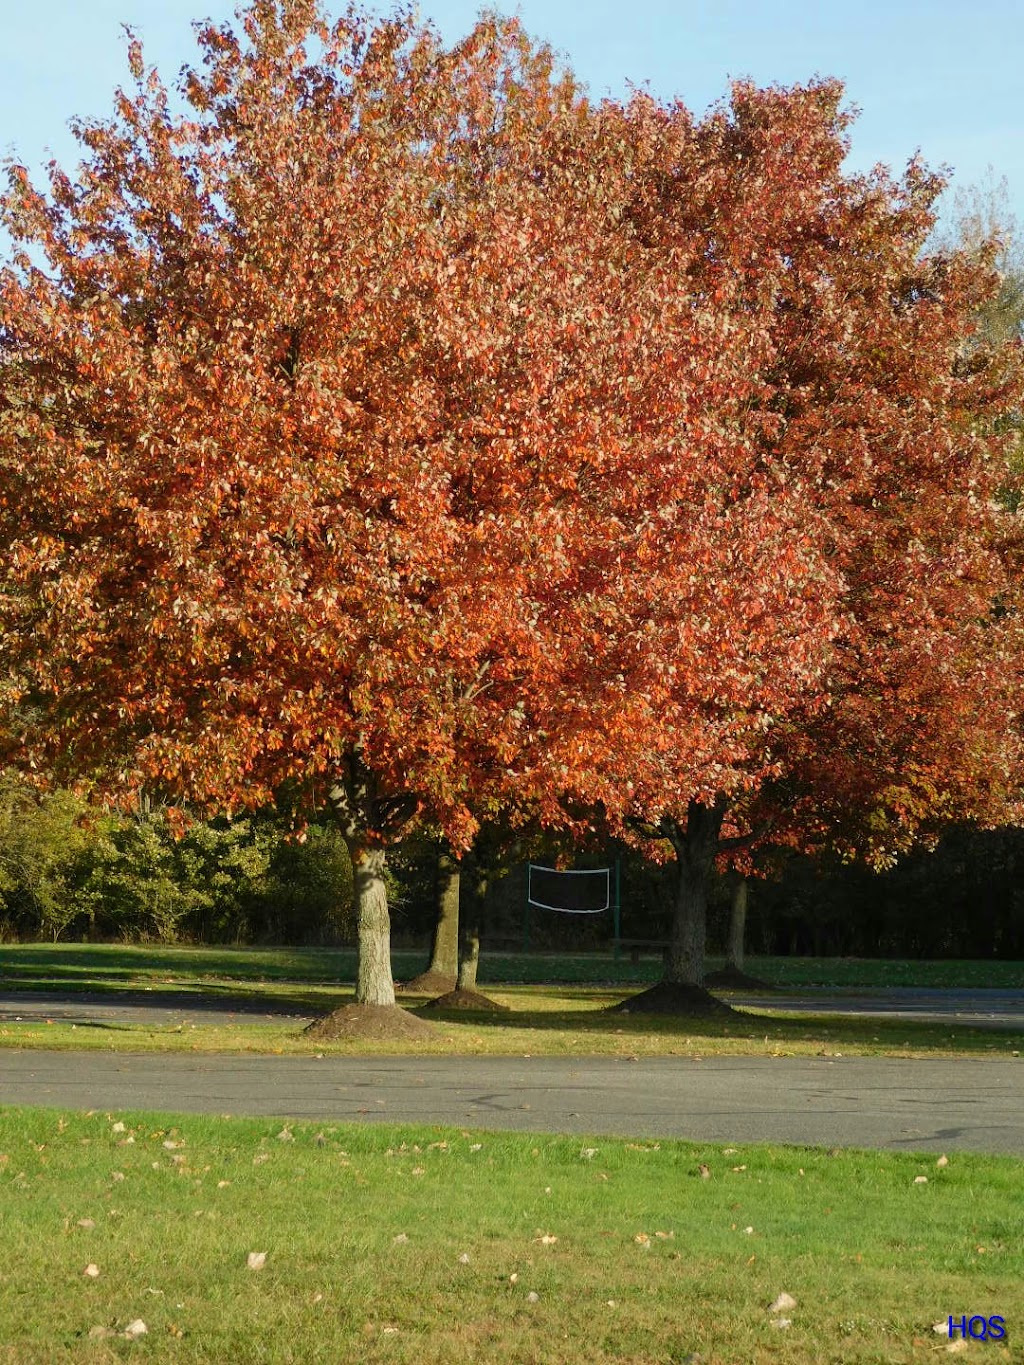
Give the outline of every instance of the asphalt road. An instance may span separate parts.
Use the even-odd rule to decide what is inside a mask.
[[[108,1110],[141,1109],[322,1120],[412,1122],[516,1130],[742,1143],[764,1142],[899,1149],[935,1152],[959,1150],[1024,1155],[1024,1059],[727,1058],[626,1060],[611,1058],[375,1058],[160,1055],[2,1050],[0,1054],[0,1103]]]

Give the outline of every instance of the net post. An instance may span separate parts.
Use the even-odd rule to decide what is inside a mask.
[[[613,908],[613,922],[614,944],[613,950],[614,956],[613,960],[618,963],[620,951],[619,944],[621,936],[621,858],[615,857],[615,894]]]

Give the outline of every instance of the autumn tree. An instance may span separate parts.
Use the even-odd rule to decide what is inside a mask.
[[[451,50],[405,15],[372,22],[354,11],[330,26],[313,0],[257,1],[231,26],[199,26],[202,64],[181,73],[178,104],[131,40],[132,91],[119,93],[113,119],[76,126],[86,156],[74,179],[54,164],[44,193],[14,164],[2,212],[16,252],[0,278],[0,340],[6,377],[0,423],[0,525],[6,556],[2,659],[20,706],[13,757],[22,768],[112,795],[147,788],[221,812],[264,805],[284,788],[331,809],[351,853],[359,910],[358,1002],[393,1004],[384,867],[387,846],[419,817],[437,826],[457,851],[469,847],[481,808],[569,824],[607,788],[609,760],[657,745],[703,767],[736,732],[728,710],[741,695],[798,694],[817,666],[803,636],[829,626],[813,585],[830,571],[800,522],[801,503],[763,488],[723,509],[718,492],[734,483],[734,416],[752,401],[745,375],[757,337],[721,295],[692,288],[705,240],[688,229],[669,241],[653,215],[658,188],[643,171],[643,127],[627,128],[616,105],[595,107],[512,22],[484,21]],[[708,672],[698,661],[733,612],[775,660],[762,681],[723,652],[703,691],[708,724],[671,735],[672,716],[656,700],[671,677]],[[807,605],[791,611],[786,646],[747,610],[753,593],[767,615],[807,585]],[[683,622],[684,610],[712,611],[715,628]],[[668,565],[691,565],[683,595]],[[653,590],[660,596],[647,639],[644,617]]]
[[[132,40],[133,93],[120,93],[114,119],[77,128],[87,155],[75,181],[54,165],[45,195],[14,165],[3,213],[17,250],[0,278],[0,530],[9,559],[0,650],[18,705],[16,760],[23,767],[128,792],[140,784],[220,810],[264,804],[285,786],[331,808],[352,854],[358,903],[360,1003],[393,1004],[383,873],[387,844],[419,817],[466,850],[483,810],[574,828],[597,808],[612,825],[669,841],[679,872],[670,979],[700,986],[708,867],[771,820],[806,839],[841,815],[851,846],[890,849],[955,809],[998,818],[1014,786],[1015,595],[1006,573],[1016,536],[989,494],[1005,471],[990,413],[1015,395],[1020,374],[1006,347],[967,346],[969,320],[994,285],[986,258],[920,256],[938,183],[914,166],[904,181],[842,175],[846,123],[836,82],[763,92],[745,84],[703,120],[644,96],[594,106],[513,23],[486,19],[450,50],[408,18],[324,20],[314,0],[257,1],[234,27],[201,26],[202,65],[181,75],[182,113]]]
[[[182,113],[133,38],[128,49],[135,89],[120,93],[112,120],[75,126],[86,157],[74,180],[54,164],[45,194],[14,164],[2,212],[16,249],[0,280],[0,332],[7,379],[0,416],[0,509],[7,566],[3,661],[30,718],[19,721],[17,763],[61,780],[86,779],[107,794],[146,786],[220,811],[264,805],[285,785],[331,807],[350,850],[355,873],[360,941],[357,1001],[393,1003],[383,868],[387,844],[423,813],[460,849],[473,834],[469,793],[515,749],[526,695],[542,695],[551,671],[537,647],[545,633],[571,653],[562,604],[575,593],[573,538],[585,532],[586,499],[572,497],[580,464],[601,459],[579,445],[595,396],[611,392],[619,355],[595,364],[579,316],[593,282],[599,319],[621,317],[625,284],[583,248],[607,226],[600,193],[579,158],[557,156],[587,112],[581,94],[513,24],[486,20],[452,50],[403,15],[374,23],[354,11],[330,26],[313,0],[259,1],[241,14],[241,28],[200,26],[201,64],[181,74]],[[598,478],[619,478],[612,459]]]
[[[925,251],[942,182],[914,162],[900,182],[880,170],[867,177],[843,175],[847,123],[837,82],[784,91],[735,86],[731,102],[696,126],[679,110],[659,110],[657,116],[691,152],[696,169],[673,183],[658,160],[650,169],[663,189],[650,214],[656,223],[690,224],[704,239],[702,274],[714,289],[719,271],[735,281],[729,314],[760,337],[746,408],[727,417],[753,486],[768,489],[768,506],[796,502],[801,539],[816,545],[830,576],[831,636],[801,694],[787,700],[785,677],[768,704],[742,697],[728,709],[737,739],[696,773],[678,746],[659,771],[641,759],[635,778],[632,824],[668,841],[678,864],[678,890],[667,981],[697,988],[702,982],[707,875],[715,857],[742,850],[761,833],[806,847],[826,843],[881,864],[956,818],[1001,823],[1019,809],[1021,742],[1020,525],[997,495],[1011,477],[1012,437],[1002,419],[1022,402],[1020,343],[1000,337],[979,338],[975,320],[1001,288],[990,245],[980,250]],[[746,660],[759,680],[771,663],[773,629],[781,644],[806,596],[783,585],[765,613],[737,611],[710,640],[712,662]],[[693,706],[701,666],[678,675],[670,703],[651,728],[680,735],[680,709]],[[711,586],[729,597],[732,575]],[[764,621],[764,642],[749,633]]]

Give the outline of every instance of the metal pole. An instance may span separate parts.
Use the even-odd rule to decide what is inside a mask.
[[[621,935],[621,872],[620,857],[615,858],[615,895],[613,909],[614,945],[614,961],[619,961],[619,942]]]

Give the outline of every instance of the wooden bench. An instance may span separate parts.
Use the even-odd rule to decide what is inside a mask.
[[[646,950],[659,951],[665,960],[669,955],[670,941],[662,939],[646,939],[621,938],[613,940],[614,960],[618,960],[620,949],[628,949],[630,953],[630,962],[635,965],[639,963],[641,951]]]

